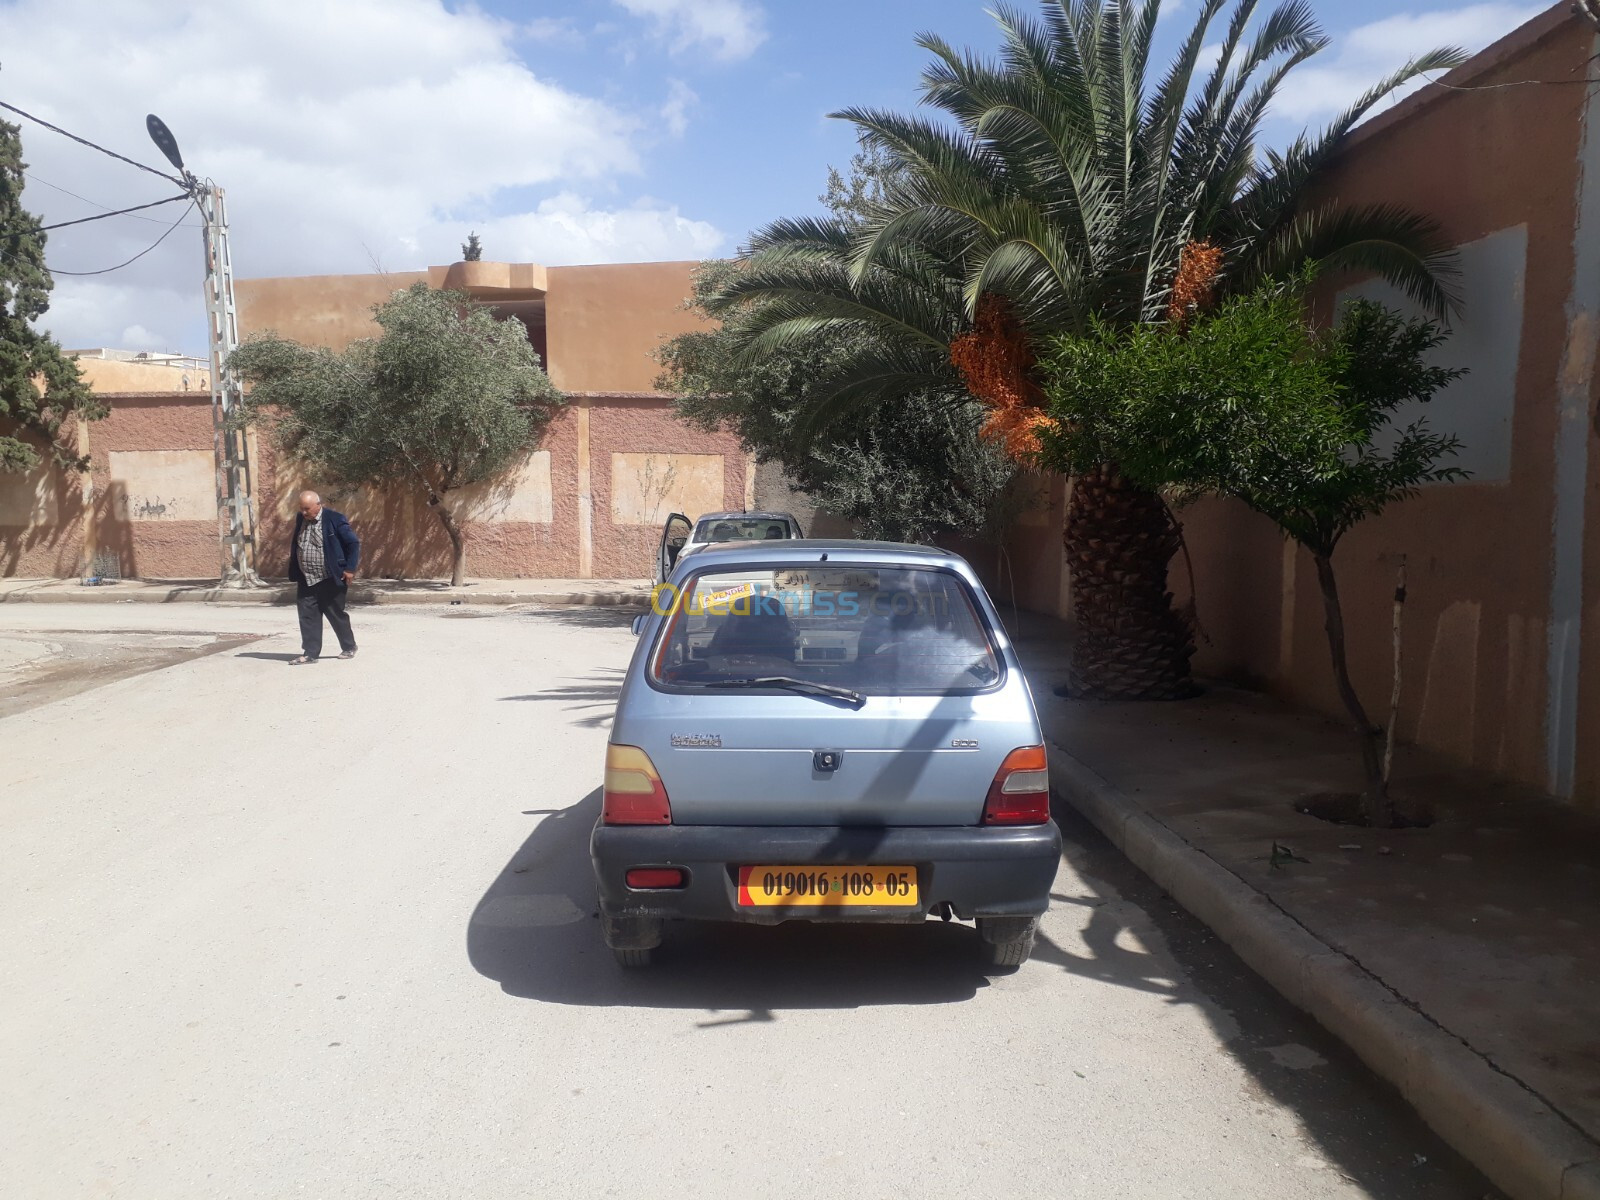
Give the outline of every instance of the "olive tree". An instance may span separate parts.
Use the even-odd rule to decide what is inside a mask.
[[[437,516],[453,548],[452,584],[459,585],[465,576],[465,543],[461,525],[449,502],[452,491],[502,476],[525,460],[563,399],[545,374],[520,322],[499,320],[463,293],[433,290],[420,282],[373,309],[381,335],[355,342],[343,351],[303,346],[270,333],[251,338],[230,357],[230,365],[251,385],[246,400],[247,414],[266,423],[280,451],[349,486],[397,487],[421,497]]]

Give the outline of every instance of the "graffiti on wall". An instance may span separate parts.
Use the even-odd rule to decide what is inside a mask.
[[[154,496],[137,497],[124,494],[120,497],[121,503],[120,515],[129,520],[156,520],[167,518],[169,513],[176,510],[179,498]]]

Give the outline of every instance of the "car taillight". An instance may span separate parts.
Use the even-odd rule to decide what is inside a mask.
[[[1041,745],[1017,748],[1007,755],[992,783],[985,802],[982,820],[985,825],[1017,825],[1042,824],[1049,820],[1049,785],[1045,748]]]
[[[659,775],[645,751],[633,746],[608,744],[604,785],[603,822],[610,825],[671,824],[670,802]]]

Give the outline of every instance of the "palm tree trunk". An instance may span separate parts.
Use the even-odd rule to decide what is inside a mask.
[[[1167,583],[1168,565],[1180,546],[1180,534],[1162,498],[1126,480],[1115,464],[1106,463],[1076,478],[1063,539],[1073,587],[1073,609],[1079,632],[1065,695],[1110,700],[1167,700],[1196,695],[1189,662],[1195,650],[1191,625],[1176,612]]]
[[[1363,805],[1370,825],[1377,828],[1392,828],[1395,824],[1395,812],[1384,775],[1378,733],[1365,711],[1349,677],[1344,626],[1341,607],[1330,556],[1313,554],[1324,605],[1326,629],[1337,688],[1358,738],[1367,782]]]

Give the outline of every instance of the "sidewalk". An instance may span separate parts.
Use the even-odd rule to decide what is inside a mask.
[[[611,605],[647,608],[651,586],[646,580],[543,579],[472,580],[458,588],[437,580],[358,579],[350,588],[349,604],[433,605]],[[120,580],[87,587],[75,579],[0,579],[0,603],[171,603],[184,602],[285,605],[294,603],[295,585],[280,581],[252,589],[220,588],[215,581]]]
[[[1256,971],[1351,1046],[1372,1068],[1395,1084],[1436,1130],[1515,1198],[1600,1198],[1600,816],[1416,753],[1397,751],[1394,776],[1396,796],[1429,804],[1438,817],[1432,827],[1385,831],[1333,825],[1295,810],[1295,800],[1310,793],[1357,790],[1360,761],[1345,728],[1252,693],[1217,685],[1192,702],[1115,704],[1060,700],[1050,690],[1064,679],[1071,629],[1059,622],[1023,614],[1018,644],[1051,745],[1051,783],[1164,889],[1209,925]],[[1275,841],[1305,860],[1271,865]]]

